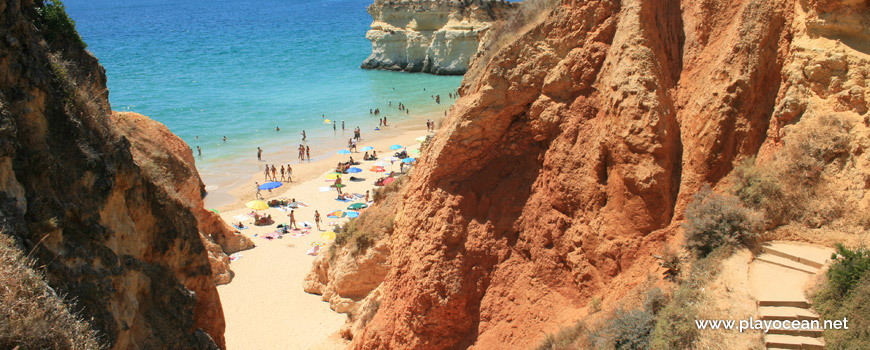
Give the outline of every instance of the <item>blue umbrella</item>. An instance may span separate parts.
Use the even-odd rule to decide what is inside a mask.
[[[415,160],[416,159],[408,157],[410,158],[406,158],[402,159],[402,162],[407,163],[411,163],[415,161]]]
[[[370,146],[367,146],[360,149],[362,151],[370,151],[374,150],[374,148]]]
[[[277,188],[282,186],[284,184],[281,182],[270,182],[260,185],[259,188],[261,190],[269,190]]]
[[[403,146],[399,145],[392,145],[390,148],[390,150],[397,150],[403,148]]]
[[[338,150],[337,154],[350,154],[352,153],[348,150],[343,149],[339,151]]]
[[[350,211],[346,213],[348,218],[355,218],[359,216],[359,212],[354,211]]]
[[[356,167],[352,167],[348,169],[345,171],[348,173],[358,173],[362,171],[362,169]]]

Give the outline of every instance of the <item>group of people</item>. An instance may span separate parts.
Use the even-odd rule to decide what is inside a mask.
[[[339,162],[336,167],[335,172],[339,173],[346,174],[348,169],[352,166],[355,165],[359,165],[360,163],[355,161],[351,156],[348,162]]]
[[[367,161],[371,161],[376,160],[378,159],[377,154],[375,150],[373,150],[371,155],[366,151],[363,159]]]
[[[310,148],[311,147],[300,144],[298,148],[298,158],[301,162],[307,159],[308,160],[310,161]]]
[[[274,164],[270,165],[266,164],[264,172],[265,177],[263,181],[279,181],[278,175],[278,170]],[[280,170],[280,182],[287,181],[292,182],[292,167],[288,164],[285,169],[284,165],[281,165]]]
[[[431,131],[430,132],[435,130],[435,122],[430,119],[427,119],[426,126],[427,124],[427,131]]]

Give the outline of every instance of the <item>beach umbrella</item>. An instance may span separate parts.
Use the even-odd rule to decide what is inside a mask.
[[[397,150],[403,148],[403,146],[399,145],[395,144],[397,145],[393,145],[388,149],[393,150]]]
[[[337,154],[350,154],[352,153],[348,150],[344,149],[337,151]]]
[[[348,210],[357,210],[364,209],[368,207],[365,203],[354,203],[347,207]]]
[[[393,156],[394,157],[390,157],[389,160],[392,161],[396,161],[401,160],[397,157]]]
[[[383,167],[387,165],[387,163],[383,161],[380,161],[376,163],[375,162],[374,166],[379,167]]]
[[[355,167],[350,167],[352,168],[347,169],[347,173],[358,173],[362,172],[362,169]]]
[[[326,244],[327,243],[316,241],[310,243],[311,246],[316,247],[325,246]]]
[[[346,216],[346,214],[345,212],[340,210],[337,210],[328,214],[327,213],[327,217],[332,218],[342,218]]]
[[[394,180],[395,182],[395,178],[390,177],[385,179],[384,178],[383,184],[386,185],[393,182]]]
[[[367,146],[360,149],[362,151],[370,151],[374,150],[374,148],[370,146]]]
[[[250,201],[246,203],[246,207],[256,210],[261,210],[268,209],[269,207],[267,203],[265,201],[261,200],[253,200],[255,201]]]
[[[357,218],[359,216],[359,212],[353,211],[349,211],[351,212],[347,212],[347,217],[350,218]]]
[[[284,184],[281,182],[270,182],[260,185],[259,188],[261,190],[269,190],[277,188],[282,186]]]
[[[334,240],[336,237],[336,233],[331,231],[326,231],[328,232],[323,232],[320,236],[321,239],[332,240]]]
[[[421,136],[417,138],[416,137],[415,141],[421,143],[425,141],[426,140],[426,136]]]
[[[214,212],[218,214],[219,214],[221,213],[217,210],[212,208],[213,209],[209,209],[209,210]]]
[[[386,170],[382,167],[377,167],[377,166],[369,169],[370,171],[375,172],[385,172]]]
[[[415,161],[415,160],[416,159],[408,157],[410,158],[406,158],[402,159],[402,162],[405,163],[411,163]]]
[[[411,150],[410,153],[419,155],[421,153],[419,149],[413,149],[415,150]]]
[[[326,178],[332,180],[334,180],[340,177],[341,173],[329,173],[331,174],[327,174]]]

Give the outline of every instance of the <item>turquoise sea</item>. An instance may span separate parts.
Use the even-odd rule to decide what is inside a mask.
[[[139,112],[165,124],[193,148],[202,147],[203,156],[197,159],[199,169],[207,185],[214,190],[218,179],[257,172],[256,149],[262,146],[266,153],[293,150],[300,142],[300,131],[306,130],[313,157],[317,154],[332,153],[348,139],[340,132],[340,120],[346,120],[348,131],[358,125],[366,134],[377,125],[377,119],[369,114],[369,109],[379,108],[392,124],[423,114],[446,110],[447,104],[436,105],[429,96],[437,93],[444,97],[460,85],[461,78],[405,73],[361,70],[358,65],[370,54],[371,44],[364,36],[372,20],[365,10],[372,0],[183,0],[65,0],[66,8],[88,46],[107,71],[110,102],[114,110]],[[322,122],[324,116],[339,121],[339,133]],[[399,100],[407,106],[412,117],[394,108]]]

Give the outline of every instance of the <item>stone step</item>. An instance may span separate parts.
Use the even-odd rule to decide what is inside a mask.
[[[775,334],[784,335],[799,336],[815,338],[823,338],[823,329],[771,329],[766,333],[769,335]]]
[[[825,344],[823,340],[815,338],[809,337],[787,335],[769,334],[765,336],[765,345],[770,349],[790,349],[813,350],[825,350]]]
[[[802,320],[818,320],[819,316],[810,310],[796,307],[782,307],[762,306],[758,308],[760,319],[765,320],[779,320],[783,321]]]
[[[824,260],[819,260],[820,256],[818,254],[814,254],[813,258],[801,255],[801,250],[806,248],[798,247],[792,247],[779,244],[766,244],[762,246],[762,252],[788,259],[817,269],[821,268],[824,264]]]
[[[805,309],[809,309],[811,305],[807,300],[759,300],[757,306],[783,307],[792,307]]]
[[[756,260],[771,264],[790,269],[810,274],[814,274],[818,272],[819,269],[796,261],[776,255],[768,253],[764,253],[766,254],[761,254],[756,257]]]

